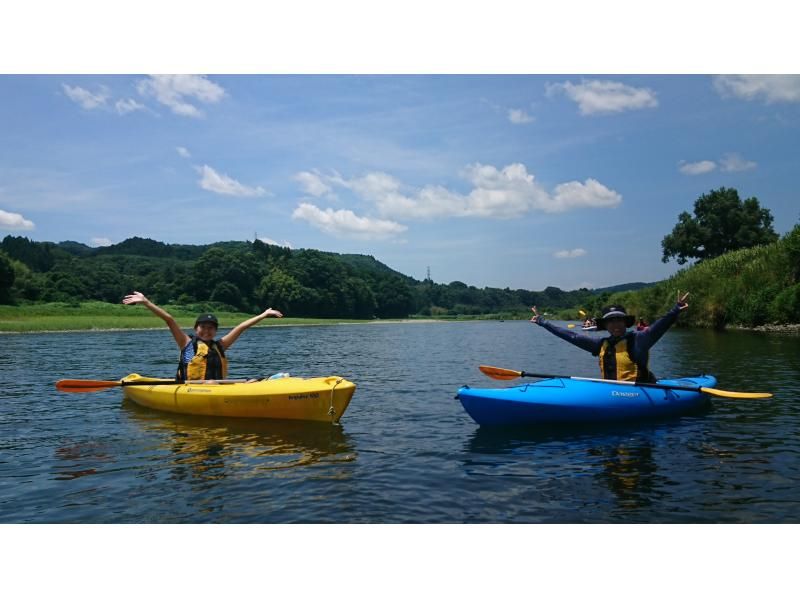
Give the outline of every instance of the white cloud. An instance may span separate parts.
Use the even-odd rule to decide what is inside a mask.
[[[686,162],[680,162],[679,171],[683,174],[692,176],[696,175],[705,174],[714,171],[717,167],[716,162],[708,160],[703,160],[701,161],[688,163]]]
[[[271,245],[293,249],[292,245],[287,241],[279,242],[267,237],[256,237],[261,241],[266,244]]]
[[[331,186],[325,183],[322,176],[319,173],[304,171],[296,174],[293,178],[300,183],[305,193],[309,194],[315,197],[319,197],[330,194],[332,190]]]
[[[33,222],[24,218],[21,214],[9,212],[0,209],[0,228],[8,230],[31,230],[35,228],[35,226]]]
[[[719,168],[724,172],[740,172],[755,169],[758,163],[745,159],[737,153],[727,153],[719,161],[703,160],[696,162],[689,162],[681,161],[679,164],[679,171],[683,174],[692,176],[697,175],[706,174]]]
[[[508,109],[508,118],[511,123],[516,124],[525,124],[533,122],[534,118],[521,109]]]
[[[103,237],[93,237],[90,241],[91,245],[97,247],[106,247],[112,245],[113,243],[109,238]]]
[[[576,248],[569,250],[562,250],[556,251],[553,255],[554,257],[562,259],[568,259],[581,257],[587,254],[587,250],[580,248]]]
[[[786,102],[800,102],[800,75],[794,74],[784,74],[780,75],[721,75],[713,77],[713,86],[722,97],[734,97],[750,101],[761,99],[767,103]]]
[[[342,237],[355,237],[365,239],[383,239],[392,237],[406,231],[408,227],[392,221],[360,217],[350,210],[339,209],[334,211],[330,208],[323,210],[312,204],[306,203],[301,203],[292,214],[293,219],[305,220],[315,227],[329,234]]]
[[[620,194],[606,187],[595,179],[589,178],[583,183],[576,181],[560,184],[556,187],[552,202],[545,211],[558,212],[582,208],[614,208],[622,202],[622,198]]]
[[[147,108],[142,104],[138,103],[135,99],[124,99],[118,100],[115,104],[115,108],[119,115],[124,115],[136,111],[140,110],[144,110]]]
[[[68,97],[83,108],[87,110],[97,109],[95,108],[105,107],[107,99],[110,97],[107,88],[101,85],[99,93],[93,93],[83,88],[77,86],[73,87],[62,83],[62,88]]]
[[[586,115],[608,113],[616,113],[628,110],[633,110],[657,107],[658,103],[655,92],[648,88],[636,88],[612,81],[591,80],[576,84],[569,82],[547,85],[547,94],[552,95],[562,91],[567,97],[578,104],[581,114]]]
[[[253,187],[247,186],[223,174],[217,172],[209,166],[205,165],[197,169],[202,175],[201,179],[199,182],[200,187],[208,191],[220,194],[244,197],[262,196],[266,194],[266,190],[261,187]]]
[[[325,184],[349,189],[362,199],[374,204],[381,216],[400,220],[457,217],[513,218],[533,210],[552,213],[587,207],[604,208],[615,207],[623,201],[621,195],[593,179],[588,179],[583,183],[574,181],[558,185],[552,195],[539,184],[522,163],[515,163],[500,169],[493,166],[476,163],[465,168],[461,175],[472,184],[472,189],[465,195],[437,185],[428,185],[416,190],[405,191],[402,182],[391,175],[381,172],[375,172],[348,180],[338,175],[328,176],[319,175]]]
[[[720,161],[721,169],[726,172],[740,172],[755,169],[757,166],[756,162],[746,160],[738,154],[734,153],[728,153]]]
[[[203,76],[193,75],[151,75],[149,79],[142,80],[137,83],[137,89],[142,96],[153,97],[160,103],[170,108],[174,114],[197,118],[203,117],[204,113],[188,100],[195,100],[205,104],[213,104],[219,102],[225,95],[225,89]]]
[[[184,158],[189,158],[192,156],[187,148],[181,146],[177,146],[175,149],[180,156]]]

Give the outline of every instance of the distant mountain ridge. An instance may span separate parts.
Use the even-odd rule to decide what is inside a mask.
[[[355,318],[425,316],[478,316],[525,317],[533,304],[570,318],[579,309],[595,311],[612,293],[645,287],[652,283],[637,282],[596,289],[565,291],[549,285],[541,291],[473,286],[457,280],[445,283],[417,279],[397,271],[369,255],[332,253],[311,249],[295,249],[267,244],[261,241],[225,241],[203,245],[169,244],[147,238],[133,237],[109,246],[91,247],[74,241],[36,242],[23,237],[6,236],[0,243],[0,250],[15,262],[12,284],[5,283],[5,301],[68,302],[95,300],[117,303],[131,290],[142,290],[158,304],[225,306],[252,313],[267,305],[301,317],[351,317]]]

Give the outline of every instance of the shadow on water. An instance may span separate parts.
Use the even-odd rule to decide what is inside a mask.
[[[322,422],[309,422],[212,417],[174,414],[146,409],[128,400],[124,400],[121,409],[127,417],[147,438],[156,438],[156,451],[169,451],[173,465],[178,467],[174,472],[180,477],[190,476],[207,480],[224,478],[230,475],[258,475],[267,471],[284,470],[309,466],[323,462],[342,462],[355,460],[355,448],[352,440],[339,425]]]

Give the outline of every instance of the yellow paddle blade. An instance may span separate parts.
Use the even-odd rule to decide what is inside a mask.
[[[570,329],[575,327],[577,325],[573,324],[569,324],[568,323],[567,328],[571,328]]]
[[[754,393],[731,391],[727,391],[714,388],[702,387],[699,390],[704,393],[719,397],[745,399],[761,399],[770,398],[774,395],[770,393]]]
[[[581,315],[585,317],[587,316],[586,312],[582,310],[578,310]]]
[[[512,380],[522,376],[523,372],[491,366],[480,365],[479,370],[491,378],[499,380]]]

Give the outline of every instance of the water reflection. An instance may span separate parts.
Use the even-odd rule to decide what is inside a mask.
[[[155,458],[161,460],[165,451],[170,454],[171,477],[175,480],[218,480],[229,477],[239,478],[263,475],[267,471],[277,472],[314,465],[323,462],[344,462],[355,460],[355,450],[352,440],[340,426],[322,422],[307,422],[208,417],[173,414],[145,409],[126,399],[121,408],[128,418],[147,438],[156,438],[156,446],[151,449],[159,455]]]
[[[102,466],[114,461],[113,452],[106,444],[92,441],[92,442],[75,443],[58,447],[55,451],[56,460],[53,467],[54,471],[53,479],[60,480],[71,480],[99,473]]]

